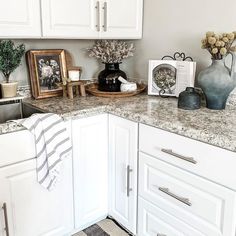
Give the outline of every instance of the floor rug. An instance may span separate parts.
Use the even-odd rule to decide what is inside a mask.
[[[113,221],[109,219],[104,219],[106,220],[103,220],[78,233],[77,233],[72,236],[128,236],[131,234],[129,234],[120,227]]]

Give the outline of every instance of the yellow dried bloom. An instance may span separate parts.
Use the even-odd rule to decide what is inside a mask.
[[[224,41],[225,43],[229,42],[229,39],[227,37],[223,37],[222,41],[223,39],[223,43]]]
[[[220,49],[220,54],[222,55],[226,55],[227,53],[227,49],[224,47]]]
[[[218,41],[214,44],[216,45],[214,46],[221,47],[222,44],[220,43],[223,41]]]
[[[221,43],[221,47],[224,47],[225,46],[225,42],[224,41],[220,41]]]
[[[234,33],[229,33],[228,35],[227,33],[227,37],[229,40],[233,40],[235,38]]]
[[[209,37],[213,37],[215,35],[213,31],[208,31],[206,34],[207,39]]]
[[[220,40],[224,37],[223,36],[222,34],[219,34],[219,38]]]
[[[217,54],[218,53],[218,49],[216,48],[214,48],[211,50],[212,54]]]
[[[216,42],[216,38],[214,37],[208,37],[208,43],[212,45],[214,45]]]

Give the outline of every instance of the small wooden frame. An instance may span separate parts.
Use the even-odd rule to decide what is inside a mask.
[[[61,96],[62,94],[62,88],[56,85],[62,82],[62,78],[67,76],[66,60],[65,55],[65,51],[62,49],[46,49],[44,50],[29,50],[26,55],[28,64],[32,95],[35,99],[48,98],[48,97]]]
[[[68,97],[69,99],[73,99],[74,97],[74,91],[76,96],[84,96],[82,97],[86,96],[85,87],[84,82],[82,81],[70,81],[72,82],[67,82],[67,84],[65,85],[61,84],[63,91],[63,97]]]

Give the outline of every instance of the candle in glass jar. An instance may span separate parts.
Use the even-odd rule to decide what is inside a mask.
[[[68,70],[68,76],[70,80],[71,78],[71,81],[78,81],[80,78],[80,71],[78,70]]]

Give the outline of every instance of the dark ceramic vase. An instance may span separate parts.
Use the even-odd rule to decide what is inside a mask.
[[[126,73],[119,69],[119,63],[106,63],[105,65],[105,69],[99,73],[98,78],[98,90],[108,92],[119,92],[121,83],[118,79],[119,76],[124,77],[122,78],[127,79]]]
[[[212,60],[212,64],[207,68],[199,73],[198,80],[198,84],[202,89],[204,93],[206,98],[207,108],[217,110],[224,109],[226,104],[227,99],[230,93],[235,87],[236,83],[235,84],[234,67],[234,59],[233,61],[231,69],[225,66],[225,64],[224,59],[220,60]]]
[[[192,87],[187,87],[185,91],[184,91],[179,94],[178,103],[178,108],[184,109],[187,110],[192,110],[199,109],[201,105],[201,98],[199,93],[195,91],[196,90]]]

